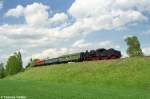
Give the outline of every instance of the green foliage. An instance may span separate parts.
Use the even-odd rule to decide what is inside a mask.
[[[127,52],[130,57],[143,56],[143,53],[140,47],[140,43],[137,37],[135,36],[131,37],[129,37],[126,39],[125,40],[128,46]]]
[[[19,51],[17,55],[19,62],[19,66],[22,68],[23,67],[22,56],[20,52]]]
[[[5,72],[3,63],[1,63],[0,66],[0,79],[5,77]]]
[[[21,71],[22,71],[23,67],[22,66],[22,61],[21,54],[19,51],[18,53],[14,53],[14,55],[10,56],[8,60],[6,65],[6,69],[7,75],[12,75],[17,73]]]

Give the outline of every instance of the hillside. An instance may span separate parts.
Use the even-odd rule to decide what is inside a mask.
[[[130,58],[105,61],[107,60],[101,61],[97,61],[77,63],[67,64],[53,65],[40,67],[32,68],[27,69],[26,71],[10,77],[5,78],[5,79],[0,81],[0,95],[5,94],[8,90],[10,91],[14,89],[18,89],[19,91],[15,90],[17,91],[10,93],[13,95],[21,95],[25,94],[27,97],[31,97],[34,99],[40,99],[41,97],[45,97],[42,99],[67,99],[99,99],[101,96],[101,99],[121,99],[119,98],[128,99],[138,99],[136,98],[145,99],[149,99],[150,97],[149,90],[150,92],[150,59],[149,57],[145,57],[143,58]],[[27,92],[26,94],[23,92]],[[45,94],[48,93],[50,94]]]

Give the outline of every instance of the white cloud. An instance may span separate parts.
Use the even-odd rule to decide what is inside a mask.
[[[30,25],[34,26],[35,25],[39,25],[37,26],[45,24],[47,22],[49,15],[48,16],[48,11],[46,11],[50,8],[49,7],[40,3],[34,3],[30,5],[28,5],[26,6],[24,11],[26,22]]]
[[[147,16],[144,15],[145,11],[150,11],[149,3],[145,0],[108,0],[76,0],[68,10],[68,12],[62,12],[52,15],[48,12],[52,12],[49,6],[41,3],[35,3],[25,6],[19,5],[15,8],[7,11],[6,16],[10,16],[17,17],[24,16],[26,24],[12,25],[0,25],[0,42],[5,41],[5,45],[1,43],[0,48],[8,50],[12,52],[17,49],[21,49],[25,52],[29,52],[25,56],[29,57],[32,55],[38,57],[45,57],[49,56],[51,57],[55,57],[62,54],[70,52],[75,52],[84,50],[88,49],[105,48],[112,48],[119,49],[120,47],[116,44],[109,40],[96,42],[89,42],[84,40],[83,37],[87,36],[88,33],[92,33],[96,31],[111,29],[116,29],[125,26],[126,24],[142,22],[148,20]],[[71,47],[66,47],[62,46],[67,39],[69,43],[73,39],[75,40],[80,39],[71,45],[65,45]],[[14,45],[9,48],[8,48],[9,45]],[[73,18],[70,20],[71,16]],[[9,53],[4,53],[7,54]]]
[[[95,49],[93,50],[100,48],[104,48],[108,49],[111,48],[118,49],[120,48],[119,45],[115,44],[111,41],[102,41],[91,43],[93,42],[87,42],[87,41],[83,39],[79,39],[81,40],[78,40],[72,44],[73,45],[67,48],[50,48],[45,50],[40,53],[37,53],[31,56],[34,58],[48,58],[46,57],[52,58],[60,56],[65,54],[69,54],[83,51],[87,50],[91,50]]]
[[[76,37],[82,35],[87,35],[87,34],[92,32],[97,31],[104,29],[109,29],[116,28],[120,26],[122,26],[131,22],[137,22],[145,20],[147,20],[147,17],[142,14],[143,13],[137,10],[132,9],[130,9],[135,7],[135,3],[134,5],[133,2],[128,2],[131,3],[129,7],[123,7],[126,6],[122,4],[126,3],[124,4],[128,3],[124,0],[119,1],[117,0],[116,1],[112,0],[107,1],[105,0],[97,0],[93,1],[89,0],[89,1],[80,0],[76,0],[73,4],[69,9],[67,14],[63,12],[54,14],[53,17],[49,17],[49,15],[48,11],[49,7],[40,3],[35,3],[28,5],[24,7],[20,5],[18,6],[14,9],[10,9],[6,14],[8,16],[15,16],[17,17],[22,15],[26,18],[27,25],[32,26],[36,26],[36,28],[43,27],[42,32],[49,32],[48,36],[52,37],[52,35],[57,37],[61,36],[66,37]],[[66,25],[68,21],[69,21],[68,16],[68,14],[76,18],[74,23],[71,22],[67,24],[71,24],[70,25]],[[47,26],[57,26],[52,28],[47,28]],[[122,5],[123,6],[118,7],[120,6],[118,5]],[[123,10],[126,8],[128,10]],[[63,25],[65,27],[60,27]],[[116,7],[120,8],[116,9]],[[61,33],[62,35],[59,34]]]
[[[6,16],[13,16],[15,17],[24,16],[27,23],[28,24],[32,26],[37,26],[45,24],[47,21],[49,16],[47,11],[49,8],[49,7],[40,3],[34,3],[30,5],[28,5],[25,7],[21,6],[23,5],[18,5],[16,8],[8,10],[8,13],[7,11]]]
[[[77,41],[71,46],[74,47],[83,48],[87,48],[91,46],[92,46],[92,44],[87,42],[84,41],[86,40],[82,39]]]
[[[40,53],[38,53],[31,56],[34,58],[52,58],[60,56],[65,54],[69,54],[74,52],[78,52],[77,51],[76,49],[68,48],[51,48],[47,49],[43,51]]]
[[[49,20],[52,25],[58,25],[64,23],[68,20],[68,15],[64,13],[56,13],[53,17],[49,19]]]
[[[66,32],[61,32],[61,30],[60,29],[46,28],[41,27],[41,28],[32,27],[25,25],[2,25],[4,26],[0,26],[0,37],[2,38],[9,39],[6,41],[10,43],[10,44],[14,43],[14,46],[21,43],[24,44],[21,46],[35,47],[39,47],[43,45],[50,44],[51,44],[52,46],[57,44],[54,42],[58,42],[57,43],[61,41],[64,41],[64,39],[68,39],[73,37],[73,36]]]
[[[115,44],[111,41],[108,40],[104,41],[95,42],[91,43],[93,42],[88,42],[83,39],[77,41],[71,46],[75,48],[77,48],[75,47],[82,49],[91,49],[104,48],[108,49],[111,48],[118,49],[121,47],[119,45]]]
[[[119,27],[133,22],[141,22],[148,19],[147,18],[146,15],[145,17],[141,10],[142,8],[144,9],[147,2],[143,2],[146,0],[141,1],[133,0],[128,1],[128,0],[92,0],[76,0],[72,5],[68,11],[69,14],[76,18],[77,22],[79,21],[83,24],[81,25],[86,25],[87,28],[91,28],[93,30],[91,31],[105,29],[110,29]],[[137,9],[133,9],[136,8],[137,6]]]
[[[11,16],[18,17],[24,14],[23,10],[24,12],[24,7],[20,5],[19,4],[16,8],[12,9],[9,10],[6,14],[6,16]]]
[[[147,56],[150,55],[150,47],[146,47],[148,48],[144,48],[142,49],[143,53]]]
[[[18,5],[16,8],[8,10],[8,13],[7,11],[6,16],[11,16],[15,17],[24,16],[25,18],[26,23],[31,26],[38,27],[53,26],[65,23],[68,19],[68,15],[64,13],[56,13],[53,17],[49,17],[49,11],[48,13],[49,7],[50,6],[44,5],[41,3],[34,3],[29,5],[28,5],[25,7],[21,6],[23,5]]]
[[[100,46],[102,48],[106,48],[106,49],[110,48],[119,49],[120,47],[120,46],[115,44],[111,41],[108,40],[106,41],[101,42],[97,45]]]

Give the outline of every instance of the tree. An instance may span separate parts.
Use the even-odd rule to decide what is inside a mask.
[[[17,73],[21,71],[23,69],[22,65],[22,61],[21,54],[20,52],[16,53],[16,52],[11,56],[10,56],[7,62],[6,67],[6,71],[8,75],[12,75]]]
[[[17,55],[19,61],[19,65],[21,69],[23,67],[22,56],[20,52],[18,52]]]
[[[1,63],[0,66],[0,79],[5,77],[5,72],[3,63]]]
[[[143,56],[143,53],[140,47],[140,43],[137,37],[135,36],[131,36],[133,37],[127,37],[125,40],[126,44],[127,42],[128,47],[127,52],[130,57],[141,56]]]

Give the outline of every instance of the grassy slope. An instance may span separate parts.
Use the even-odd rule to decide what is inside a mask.
[[[40,98],[47,99],[67,99],[65,98],[72,99],[107,99],[121,99],[119,98],[128,99],[149,99],[150,97],[150,58],[146,57],[144,58],[134,58],[115,60],[107,61],[103,61],[87,62],[70,64],[54,65],[43,67],[31,68],[22,73],[16,75],[5,79],[0,81],[0,95],[24,95],[28,97],[31,97],[35,99],[42,99]]]

